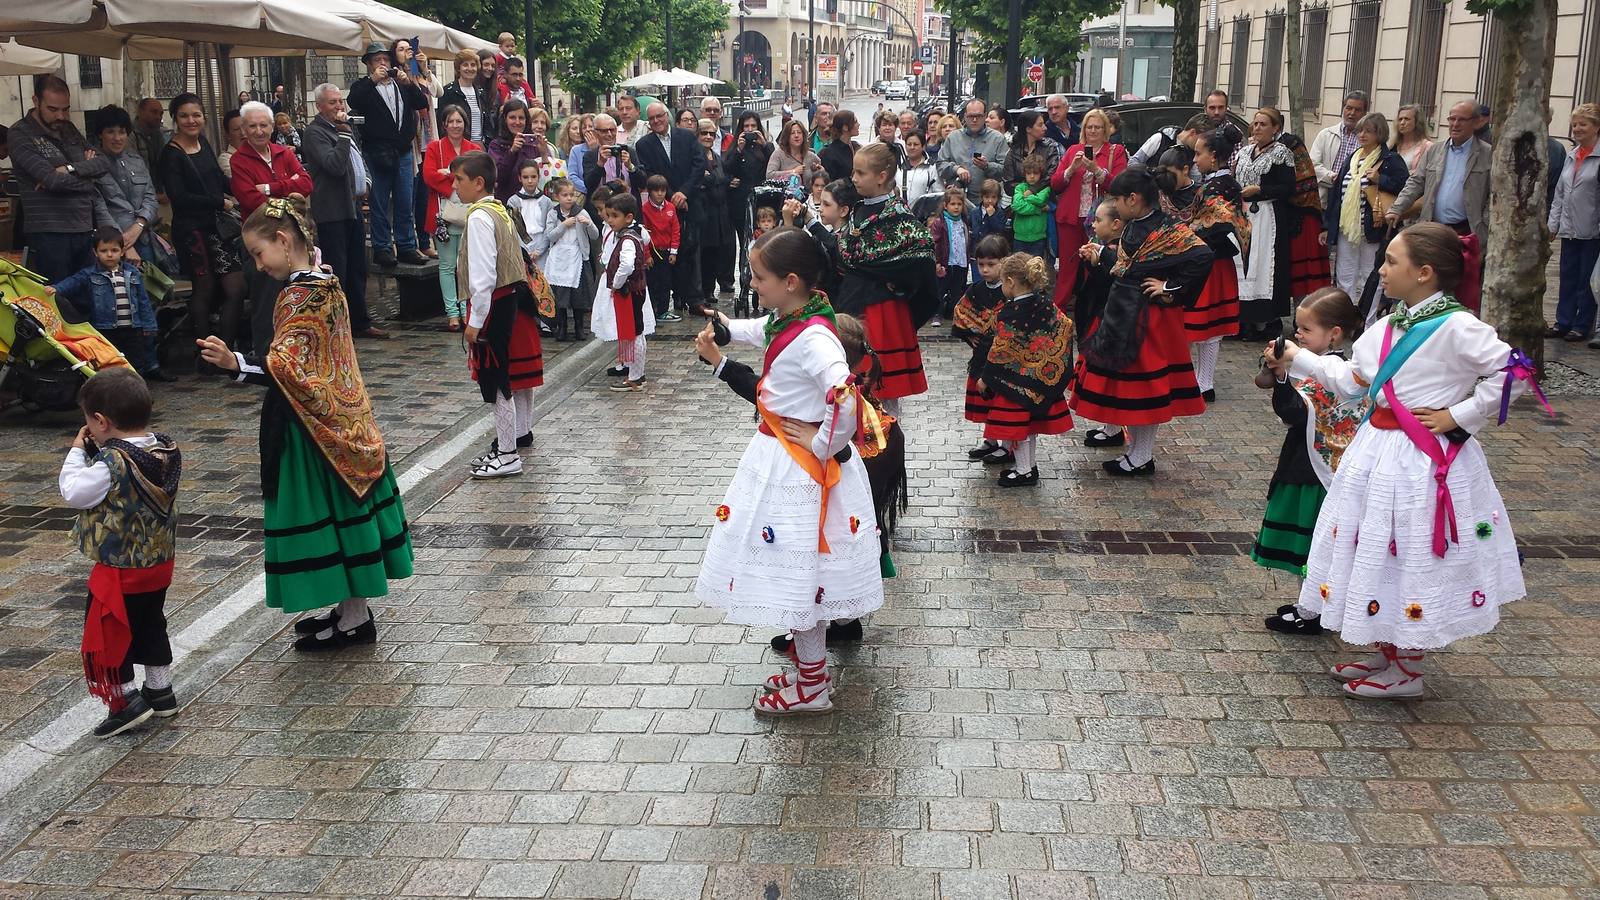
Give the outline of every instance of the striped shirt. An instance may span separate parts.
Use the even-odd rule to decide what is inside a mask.
[[[115,301],[115,315],[116,327],[132,327],[133,323],[132,310],[126,277],[120,265],[108,273],[113,289]]]

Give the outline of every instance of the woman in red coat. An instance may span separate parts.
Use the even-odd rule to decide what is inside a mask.
[[[461,234],[465,223],[443,223],[438,218],[440,207],[454,196],[453,176],[450,171],[450,163],[461,154],[482,149],[478,144],[466,139],[466,109],[451,104],[440,111],[443,136],[429,144],[424,150],[422,176],[429,189],[424,225],[432,231],[439,254],[439,280],[448,322],[447,331],[460,332],[465,311],[465,300],[458,297],[456,273]]]
[[[1128,167],[1129,159],[1126,147],[1110,140],[1111,132],[1110,121],[1103,110],[1094,107],[1085,114],[1081,126],[1082,142],[1069,148],[1062,158],[1051,178],[1051,191],[1056,203],[1059,269],[1054,292],[1055,304],[1066,311],[1079,264],[1079,249],[1086,242],[1087,230],[1107,184]]]

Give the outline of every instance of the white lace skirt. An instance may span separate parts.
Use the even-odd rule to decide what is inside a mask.
[[[831,553],[818,552],[818,521],[821,509],[821,488],[794,462],[776,439],[758,432],[747,448],[722,503],[727,513],[726,521],[715,521],[696,587],[696,597],[708,605],[725,609],[729,623],[805,631],[824,621],[856,618],[879,608],[884,600],[872,493],[864,465],[855,451],[843,466],[839,483],[830,489],[825,530]]]
[[[1386,430],[1365,425],[1345,452],[1316,524],[1300,600],[1302,609],[1321,612],[1323,627],[1337,630],[1343,640],[1353,644],[1390,643],[1405,649],[1436,649],[1462,638],[1491,631],[1499,621],[1498,607],[1526,596],[1512,526],[1478,441],[1468,440],[1452,464],[1447,481],[1453,500],[1459,543],[1450,543],[1443,558],[1433,555],[1432,543],[1436,496],[1433,465],[1400,430]]]

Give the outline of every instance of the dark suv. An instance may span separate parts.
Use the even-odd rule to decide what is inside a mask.
[[[1172,126],[1180,129],[1194,116],[1204,112],[1204,105],[1200,103],[1141,101],[1129,101],[1112,106],[1121,119],[1121,128],[1118,137],[1131,154],[1139,149],[1148,138],[1161,128]],[[1249,135],[1249,124],[1230,110],[1227,118],[1239,128],[1240,134]]]

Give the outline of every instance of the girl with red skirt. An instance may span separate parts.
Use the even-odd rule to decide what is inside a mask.
[[[882,389],[877,393],[890,414],[900,418],[899,399],[926,392],[927,384],[916,330],[934,316],[939,304],[933,241],[926,224],[914,217],[893,191],[897,164],[895,155],[883,144],[869,144],[855,153],[851,180],[860,196],[838,238],[842,276],[835,309],[861,318],[883,367]]]
[[[1098,318],[1085,332],[1070,408],[1076,414],[1128,429],[1131,447],[1123,457],[1102,464],[1109,474],[1119,477],[1148,476],[1154,473],[1153,449],[1157,426],[1174,418],[1201,414],[1205,408],[1194,374],[1183,322],[1183,307],[1193,303],[1211,271],[1214,253],[1186,226],[1158,210],[1159,192],[1151,173],[1137,166],[1114,179],[1107,190],[1125,224],[1106,302]]]
[[[1239,267],[1247,255],[1250,238],[1250,223],[1242,207],[1241,188],[1226,166],[1234,153],[1234,143],[1226,133],[1214,131],[1200,137],[1195,145],[1194,162],[1203,175],[1189,227],[1216,255],[1211,271],[1194,304],[1185,309],[1184,319],[1188,340],[1194,345],[1196,376],[1203,397],[1208,403],[1215,401],[1214,378],[1222,338],[1237,333],[1240,312]]]
[[[954,309],[952,334],[973,348],[966,379],[964,416],[967,421],[982,425],[987,422],[990,402],[976,386],[987,357],[988,342],[994,331],[996,317],[1006,300],[1001,287],[1000,264],[1010,253],[1010,244],[1004,236],[996,234],[981,238],[973,252],[973,260],[979,275],[979,280],[971,284]],[[1013,453],[985,435],[982,441],[968,452],[968,459],[981,460],[986,464],[1007,464],[1013,461]]]
[[[1039,477],[1035,456],[1036,435],[1065,433],[1074,426],[1065,397],[1071,376],[1072,321],[1054,305],[1047,293],[1050,275],[1047,261],[1031,254],[1013,253],[1000,264],[1001,288],[1007,300],[997,314],[993,333],[985,343],[986,355],[977,387],[988,400],[984,438],[1003,442],[1015,461],[997,480],[1002,489],[1035,485]]]

